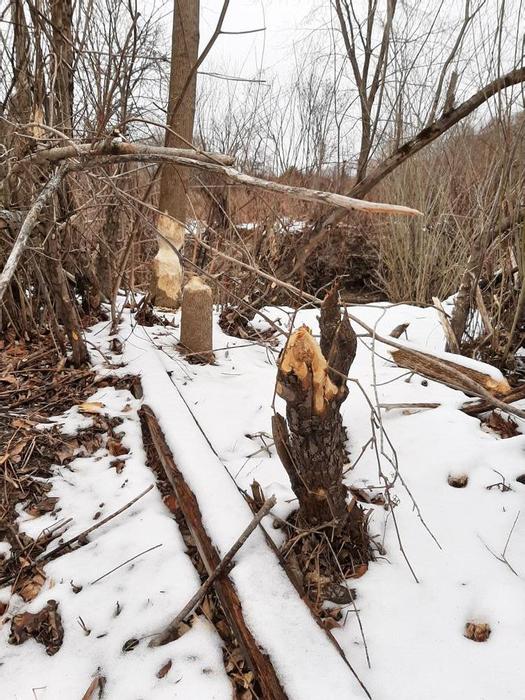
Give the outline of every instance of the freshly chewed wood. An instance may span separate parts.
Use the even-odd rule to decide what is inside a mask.
[[[276,499],[273,495],[271,498],[267,499],[230,549],[222,559],[217,567],[201,586],[179,613],[166,627],[159,635],[150,641],[149,646],[154,647],[163,645],[177,638],[178,630],[179,626],[183,621],[195,608],[202,600],[214,583],[218,579],[224,574],[238,551],[247,540],[249,536],[276,503]]]
[[[390,354],[397,365],[449,386],[469,392],[471,388],[469,380],[474,381],[487,391],[499,397],[504,397],[511,392],[511,388],[506,379],[502,378],[498,380],[491,376],[442,357],[438,358],[420,351],[412,351],[409,347],[391,350]],[[461,374],[465,377],[465,381],[463,381]]]
[[[209,574],[213,573],[220,564],[220,557],[203,524],[202,518],[196,498],[176,465],[154,413],[148,406],[144,405],[141,410],[141,415],[148,430],[166,475],[175,492],[178,503],[194,539],[200,555]],[[265,699],[286,700],[286,696],[271,662],[258,646],[243,617],[241,602],[230,578],[224,575],[214,583],[214,587],[228,622],[236,637],[248,665],[254,673],[261,687]]]

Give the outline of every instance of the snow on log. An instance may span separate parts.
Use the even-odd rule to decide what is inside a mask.
[[[400,367],[405,368],[431,379],[467,392],[472,390],[470,383],[472,381],[476,382],[489,392],[497,396],[504,397],[512,391],[508,382],[498,370],[484,363],[450,353],[441,353],[438,357],[407,347],[390,350],[390,353],[395,363]],[[464,382],[459,375],[466,377]]]

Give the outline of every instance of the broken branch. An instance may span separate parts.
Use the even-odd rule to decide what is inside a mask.
[[[276,503],[276,499],[273,495],[271,498],[267,499],[261,508],[223,558],[215,569],[179,613],[165,628],[161,633],[150,641],[149,646],[154,647],[161,646],[170,642],[177,638],[177,631],[180,624],[193,610],[201,601],[214,583],[224,573],[236,554],[246,541],[249,536]]]
[[[17,238],[8,258],[0,277],[0,302],[2,301],[6,291],[13,277],[20,259],[27,245],[30,236],[37,223],[41,212],[60,185],[67,171],[67,166],[61,166],[50,178],[29,210],[18,233]]]

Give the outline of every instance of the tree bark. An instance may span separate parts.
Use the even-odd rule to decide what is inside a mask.
[[[69,136],[72,134],[73,94],[73,77],[72,68],[74,60],[74,44],[72,30],[73,9],[71,0],[50,0],[51,22],[53,29],[52,55],[53,59],[53,71],[55,78],[55,84],[52,93],[54,97],[53,102],[53,126]]]
[[[48,267],[49,272],[48,276],[53,292],[53,299],[56,306],[59,319],[63,325],[71,345],[74,366],[79,367],[89,362],[89,354],[82,335],[82,331],[77,306],[71,295],[66,275],[62,263],[61,248],[58,231],[52,229],[47,237]],[[49,222],[51,227],[55,226],[53,222]]]
[[[174,0],[171,65],[168,106],[168,116],[165,143],[166,147],[184,147],[192,143],[195,111],[196,87],[196,72],[194,68],[198,59],[200,0]],[[188,180],[188,171],[170,164],[164,164],[161,171],[159,205],[159,211],[171,217],[172,225],[164,228],[172,243],[179,249],[183,246],[186,216],[186,196]],[[179,259],[165,243],[160,239],[158,253],[154,262],[154,277],[152,285],[152,291],[158,304],[170,307],[177,307],[180,302],[180,292],[182,280],[182,272]]]

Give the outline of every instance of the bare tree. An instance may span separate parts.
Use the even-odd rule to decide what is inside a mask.
[[[166,132],[165,145],[171,147],[183,147],[192,142],[195,112],[196,85],[199,39],[199,0],[174,0],[171,63],[167,118],[168,128]],[[160,223],[163,233],[178,249],[182,247],[184,240],[184,226],[186,219],[186,201],[188,181],[188,173],[183,169],[164,164],[161,171],[160,185],[159,209],[171,218]],[[155,259],[154,269],[153,292],[157,303],[166,306],[178,306],[182,272],[179,261],[170,248],[161,240],[159,244],[159,251]]]
[[[515,55],[516,67],[503,73],[501,60],[495,64],[499,74],[491,80],[486,80],[482,87],[461,101],[456,101],[460,90],[458,69],[462,48],[466,45],[468,34],[473,32],[474,22],[485,5],[485,0],[480,0],[474,7],[470,0],[465,0],[463,16],[459,20],[452,41],[443,41],[440,47],[441,69],[433,74],[431,70],[437,58],[432,52],[429,58],[430,66],[425,77],[425,90],[421,90],[418,64],[433,35],[442,31],[438,24],[443,21],[444,10],[441,3],[420,28],[422,38],[414,45],[412,57],[400,66],[398,53],[394,52],[399,31],[394,20],[400,14],[396,0],[387,0],[385,9],[381,10],[377,1],[369,1],[365,15],[359,18],[357,5],[349,0],[333,0],[348,59],[359,95],[361,136],[354,182],[347,194],[362,198],[404,163],[442,136],[495,96],[499,95],[513,85],[525,83],[525,71],[520,54]],[[340,222],[344,215],[341,211],[334,210],[319,217],[314,224],[308,240],[298,252],[292,270],[281,274],[295,275],[325,237],[327,228]],[[409,101],[411,79],[428,101],[428,109],[422,103],[410,122],[410,136],[405,136],[403,109]],[[391,149],[381,158],[373,158],[384,144],[389,129],[397,137],[387,139]],[[491,38],[497,42],[499,34],[504,30],[498,14]],[[414,21],[419,18],[401,13],[400,22]]]

